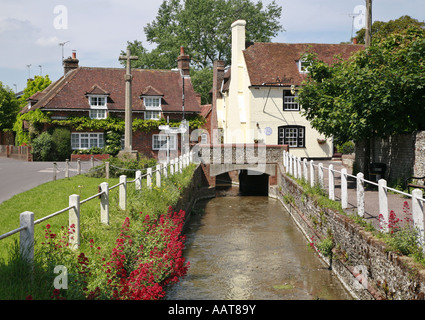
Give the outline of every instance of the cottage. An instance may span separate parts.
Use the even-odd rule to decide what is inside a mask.
[[[87,117],[91,119],[125,119],[125,68],[99,68],[79,66],[79,61],[74,50],[71,57],[64,60],[64,76],[43,91],[33,95],[23,112],[39,109],[49,115],[52,120],[65,120],[71,117]],[[133,131],[132,142],[133,149],[146,156],[157,158],[159,150],[166,148],[167,138],[158,128],[160,120],[179,121],[196,117],[201,113],[200,97],[193,89],[189,72],[190,57],[184,54],[183,47],[177,60],[177,69],[167,70],[154,70],[132,69],[132,119],[158,121],[158,126],[150,126],[154,128],[147,132],[140,130]],[[71,128],[71,144],[73,150],[84,150],[96,147],[101,148],[105,146],[105,128],[82,131]],[[169,145],[172,152],[177,154],[181,148],[178,137],[175,133],[169,137]]]
[[[353,52],[361,50],[364,46],[349,44],[313,44],[263,43],[245,43],[245,21],[239,20],[232,24],[232,59],[231,66],[226,69],[222,61],[217,61],[214,66],[213,101],[213,118],[216,117],[217,129],[221,130],[222,142],[227,143],[264,143],[268,145],[276,145],[285,144],[290,146],[292,154],[298,157],[309,158],[331,158],[333,154],[333,141],[319,134],[301,114],[301,107],[296,101],[297,92],[308,73],[308,69],[303,59],[304,53],[315,52],[320,59],[330,64],[337,54],[346,60]]]

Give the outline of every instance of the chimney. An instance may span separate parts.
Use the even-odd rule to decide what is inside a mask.
[[[356,46],[357,42],[357,38],[353,38],[353,44],[355,44]]]
[[[211,123],[210,133],[214,134],[211,138],[213,143],[219,143],[218,138],[214,133],[218,127],[217,110],[217,99],[221,97],[221,88],[224,78],[224,61],[218,60],[213,62],[213,77],[212,100]]]
[[[190,75],[190,57],[184,53],[184,46],[180,47],[180,56],[177,58],[178,68],[179,69],[182,71],[183,75],[188,76]]]
[[[68,57],[68,58],[63,60],[64,70],[64,74],[65,76],[68,72],[78,68],[79,67],[78,62],[79,64],[79,60],[76,57],[76,52],[74,49],[72,52],[72,57]]]
[[[232,68],[233,70],[237,70],[237,66],[241,64],[243,60],[243,50],[245,50],[246,49],[245,44],[246,46],[245,39],[246,41],[245,32],[246,21],[244,20],[237,20],[231,25],[232,33]]]

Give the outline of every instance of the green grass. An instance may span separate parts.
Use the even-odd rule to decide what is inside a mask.
[[[93,261],[97,261],[96,255],[106,257],[110,255],[115,245],[121,231],[121,227],[126,217],[131,219],[131,232],[136,235],[140,230],[143,219],[147,214],[154,218],[167,212],[170,205],[174,206],[179,199],[184,189],[190,185],[196,165],[192,164],[183,170],[183,174],[176,174],[164,180],[160,188],[156,187],[154,178],[151,191],[146,187],[146,180],[142,180],[142,191],[135,190],[135,183],[127,183],[127,210],[120,210],[118,203],[118,187],[110,191],[110,198],[109,225],[105,225],[100,222],[100,200],[96,198],[82,204],[80,210],[80,219],[81,244],[74,256],[82,252]],[[46,273],[46,258],[42,256],[44,238],[46,225],[50,223],[52,232],[61,234],[61,226],[68,227],[68,211],[35,225],[35,266],[31,273],[28,269],[28,265],[21,261],[19,253],[19,233],[0,241],[0,299],[24,299],[29,292],[39,299],[50,299],[53,274]],[[77,176],[67,179],[63,179],[46,183],[26,192],[19,194],[0,204],[0,235],[19,227],[19,216],[22,211],[33,211],[36,220],[68,207],[69,195],[74,194],[80,194],[80,201],[98,193],[98,185],[103,182],[108,182],[110,187],[119,183],[119,179],[92,178],[85,176]],[[72,258],[64,256],[55,258],[55,265],[66,265]],[[89,247],[92,239],[96,247],[101,247],[99,251]],[[69,299],[73,294],[69,293]]]

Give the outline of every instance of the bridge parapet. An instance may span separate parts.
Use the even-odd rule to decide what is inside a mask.
[[[211,145],[201,144],[196,144],[193,148],[195,158],[194,161],[206,164],[259,164],[282,163],[283,159],[283,153],[289,149],[287,145],[276,145],[254,144],[215,144]]]

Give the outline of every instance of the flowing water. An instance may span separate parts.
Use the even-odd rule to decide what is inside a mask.
[[[284,208],[277,200],[266,197],[250,196],[223,196],[199,203],[185,226],[186,242],[185,257],[190,263],[188,274],[169,290],[166,299],[171,300],[273,300],[300,300],[321,299],[338,300],[352,299],[337,278],[309,247],[303,235]]]

